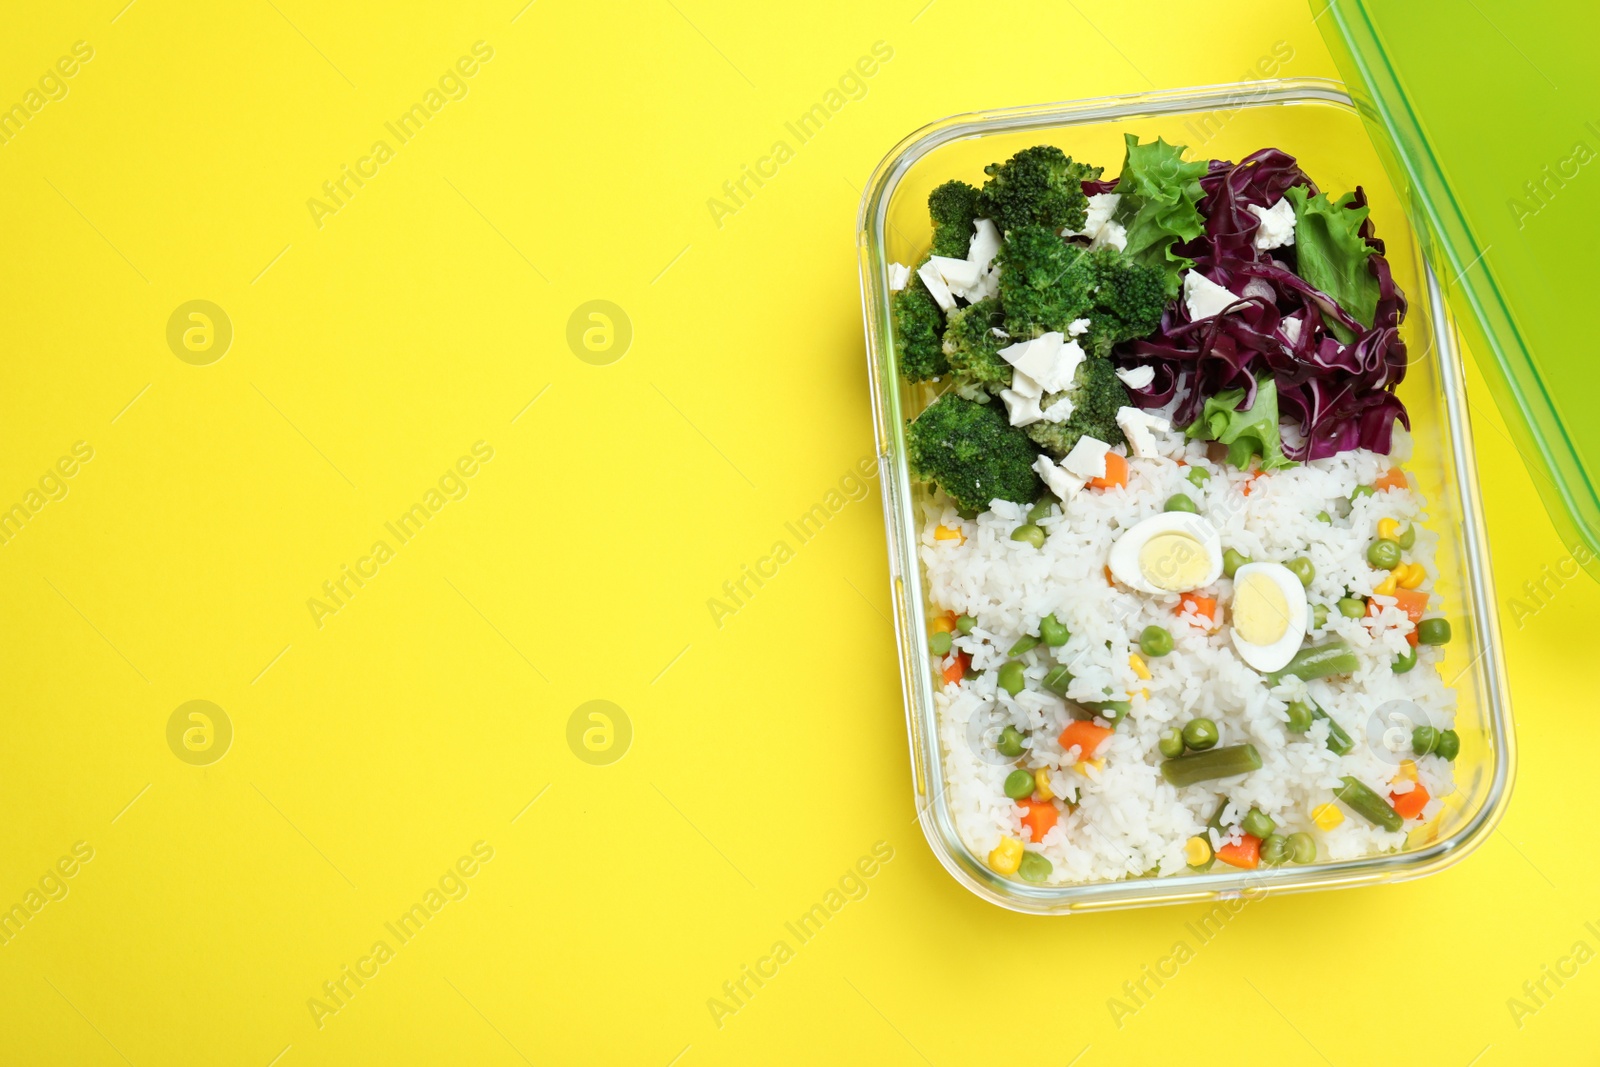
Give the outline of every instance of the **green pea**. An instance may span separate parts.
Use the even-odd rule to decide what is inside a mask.
[[[929,636],[928,643],[928,648],[935,656],[945,656],[950,652],[952,645],[952,634],[947,631],[938,631]]]
[[[1332,525],[1332,516],[1325,510],[1318,512],[1316,516],[1317,520],[1325,524]]]
[[[1245,832],[1258,838],[1266,839],[1276,831],[1276,822],[1257,808],[1252,808],[1242,820],[1241,825]]]
[[[1417,660],[1417,649],[1411,648],[1404,656],[1396,658],[1392,664],[1392,671],[1396,674],[1406,673],[1415,667]]]
[[[1380,538],[1373,541],[1367,550],[1366,557],[1369,563],[1376,568],[1386,570],[1393,570],[1401,561],[1401,548],[1396,541],[1385,538]]]
[[[1235,576],[1238,569],[1251,562],[1250,558],[1230,547],[1223,552],[1223,566],[1224,574],[1231,579]]]
[[[1416,530],[1414,524],[1408,524],[1406,528],[1400,535],[1397,542],[1403,550],[1409,550],[1414,546],[1416,539]]]
[[[1052,872],[1053,868],[1052,862],[1038,852],[1025,851],[1021,858],[1017,872],[1018,877],[1025,881],[1033,883],[1042,883],[1046,881]]]
[[[959,615],[956,621],[956,630],[963,635],[970,635],[975,627],[977,619],[969,615]]]
[[[1026,518],[1029,523],[1036,524],[1042,520],[1051,516],[1053,508],[1053,502],[1047,498],[1039,501],[1028,512]]]
[[[1002,729],[996,743],[996,749],[1003,756],[1014,759],[1020,756],[1024,749],[1024,734],[1013,725],[1008,725]]]
[[[1303,586],[1309,586],[1315,577],[1315,568],[1312,562],[1306,557],[1298,557],[1285,564],[1286,568],[1298,578]]]
[[[1007,654],[1015,658],[1040,645],[1040,639],[1031,635],[1023,635],[1010,648]]]
[[[1357,597],[1343,597],[1338,602],[1338,609],[1345,618],[1358,619],[1364,617],[1367,609],[1365,600]]]
[[[1140,648],[1147,655],[1153,657],[1162,657],[1172,652],[1174,647],[1174,639],[1169,631],[1159,625],[1149,625],[1141,633],[1139,639]]]
[[[1412,746],[1414,753],[1420,756],[1430,754],[1436,751],[1439,745],[1440,731],[1430,725],[1424,725],[1414,728],[1412,735]]]
[[[1018,527],[1011,533],[1011,540],[1028,543],[1036,548],[1042,548],[1046,539],[1046,534],[1039,526],[1029,523]]]
[[[1306,832],[1297,832],[1288,836],[1288,843],[1292,861],[1297,864],[1307,864],[1315,861],[1317,852],[1317,845],[1313,836]]]
[[[1198,508],[1192,499],[1185,494],[1179,493],[1169,497],[1164,506],[1164,512],[1177,512],[1198,513]]]
[[[1211,748],[1217,744],[1220,736],[1216,724],[1208,718],[1196,718],[1188,722],[1182,729],[1182,736],[1185,743],[1191,750],[1202,751]]]
[[[1070,639],[1070,634],[1066,626],[1058,621],[1052,613],[1041,618],[1039,625],[1039,632],[1042,642],[1049,647],[1058,647],[1065,644]]]
[[[1319,604],[1313,605],[1313,629],[1322,629],[1326,624],[1328,616],[1328,609],[1325,605]]]
[[[1375,494],[1376,490],[1372,485],[1358,485],[1352,492],[1349,498],[1352,502],[1359,497],[1369,497]]]
[[[1441,618],[1428,618],[1420,621],[1416,629],[1418,640],[1421,644],[1433,646],[1443,645],[1449,642],[1451,638],[1451,627],[1448,620]]]
[[[1002,784],[1005,795],[1012,799],[1023,799],[1029,797],[1034,790],[1035,784],[1034,775],[1027,770],[1017,769],[1009,773]]]
[[[1188,481],[1197,488],[1201,488],[1209,481],[1210,475],[1208,470],[1204,468],[1195,466],[1191,466],[1186,475]]]
[[[1440,733],[1436,754],[1447,761],[1454,762],[1459,754],[1460,746],[1459,734],[1451,728]]]
[[[1072,675],[1065,665],[1058,665],[1051,668],[1042,681],[1044,688],[1059,696],[1064,696],[1073,679]]]
[[[1271,834],[1261,841],[1259,857],[1262,864],[1275,867],[1287,862],[1291,854],[1291,847],[1286,837],[1278,834]]]
[[[1287,728],[1291,731],[1297,733],[1306,733],[1310,728],[1314,719],[1313,710],[1309,704],[1298,700],[1290,703],[1287,708],[1288,719]]]
[[[1186,746],[1181,729],[1174,727],[1169,727],[1161,731],[1158,741],[1158,749],[1163,757],[1169,758],[1175,758],[1183,754]]]
[[[1012,696],[1016,696],[1025,687],[1024,666],[1021,662],[1013,660],[1002,665],[997,672],[998,685]]]

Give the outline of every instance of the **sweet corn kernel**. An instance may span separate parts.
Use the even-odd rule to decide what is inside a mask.
[[[1395,573],[1391,573],[1373,589],[1376,595],[1393,596],[1398,584],[1398,579]]]
[[[1092,765],[1096,772],[1103,770],[1105,763],[1104,759],[1099,758],[1086,761],[1080,760],[1074,763],[1072,769],[1077,773],[1087,778],[1090,777],[1089,773],[1089,769]]]
[[[1396,781],[1403,779],[1414,782],[1418,781],[1417,767],[1415,761],[1411,759],[1405,759],[1400,762],[1399,769],[1400,774]]]
[[[1024,849],[1022,842],[1009,837],[1003,837],[1001,841],[988,856],[988,864],[995,872],[1007,875],[1014,874],[1019,868]]]
[[[960,530],[947,527],[943,525],[940,525],[935,528],[934,535],[935,539],[940,541],[949,540],[956,540],[959,542],[964,542],[965,538]]]
[[[1377,522],[1377,535],[1379,539],[1398,540],[1399,524],[1394,518],[1383,518]]]
[[[1130,654],[1129,661],[1130,666],[1134,672],[1140,679],[1149,680],[1152,676],[1145,663],[1141,657],[1136,654]]]
[[[954,618],[950,613],[946,612],[936,616],[932,620],[930,629],[934,632],[953,632],[955,628],[955,622]]]
[[[1418,589],[1427,578],[1426,569],[1419,563],[1413,562],[1406,566],[1403,576],[1399,577],[1398,586],[1407,589]]]
[[[1212,850],[1209,842],[1206,837],[1197,835],[1188,839],[1184,848],[1185,859],[1190,866],[1198,867],[1204,864],[1212,858]]]
[[[1331,803],[1326,803],[1311,809],[1311,818],[1318,828],[1326,831],[1334,829],[1344,821],[1344,816],[1341,810],[1335,805]]]
[[[1035,788],[1041,800],[1052,800],[1055,796],[1049,784],[1049,773],[1048,768],[1041,767],[1036,770],[1034,774]]]
[[[1147,688],[1141,688],[1139,695],[1143,697],[1147,702],[1150,698],[1149,692]],[[1130,694],[1131,699],[1132,694]]]

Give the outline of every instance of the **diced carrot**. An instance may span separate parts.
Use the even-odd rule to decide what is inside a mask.
[[[1260,469],[1255,469],[1249,476],[1242,489],[1243,495],[1249,496],[1252,490],[1253,485],[1256,480],[1263,476],[1264,471]]]
[[[1258,868],[1261,839],[1249,834],[1243,834],[1241,842],[1224,845],[1216,851],[1216,857],[1229,865],[1245,869],[1253,869]]]
[[[961,681],[970,663],[970,657],[965,652],[956,652],[950,664],[943,670],[943,680],[945,684],[955,683]]]
[[[1390,800],[1392,808],[1404,819],[1418,818],[1430,799],[1429,793],[1420,782],[1414,782],[1411,790],[1401,794],[1391,794]]]
[[[1420,621],[1426,609],[1430,595],[1426,591],[1402,588],[1396,588],[1394,595],[1398,605],[1407,615],[1413,624]]]
[[[1406,634],[1406,639],[1410,647],[1414,648],[1418,647],[1419,641],[1416,631],[1414,629]]]
[[[1212,629],[1216,627],[1217,600],[1213,597],[1203,596],[1192,592],[1182,594],[1175,613],[1181,616],[1189,611],[1206,619],[1208,627]]]
[[[1026,810],[1021,820],[1029,834],[1030,840],[1034,843],[1040,842],[1047,832],[1057,824],[1059,817],[1059,811],[1050,801],[1029,799],[1018,802],[1018,806]]]
[[[1058,738],[1063,749],[1070,749],[1075,746],[1079,749],[1079,761],[1091,760],[1103,742],[1112,735],[1113,729],[1098,726],[1089,721],[1075,720],[1067,725]]]
[[[1126,459],[1120,454],[1109,451],[1106,455],[1106,475],[1102,478],[1092,478],[1086,483],[1091,487],[1098,489],[1104,489],[1116,486],[1125,487],[1127,483],[1128,467]]]
[[[1375,490],[1402,489],[1409,487],[1408,480],[1403,470],[1398,466],[1391,467],[1373,483]]]

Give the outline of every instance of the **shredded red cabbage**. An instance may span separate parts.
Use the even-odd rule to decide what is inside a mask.
[[[1173,422],[1186,427],[1200,414],[1206,398],[1231,388],[1246,388],[1245,408],[1254,402],[1257,376],[1271,372],[1276,383],[1282,418],[1299,424],[1299,440],[1284,440],[1286,454],[1297,460],[1315,460],[1360,447],[1387,454],[1395,418],[1409,428],[1409,417],[1394,392],[1407,370],[1406,348],[1397,331],[1407,309],[1368,218],[1359,233],[1375,251],[1366,261],[1379,282],[1380,294],[1373,325],[1367,328],[1293,272],[1294,246],[1258,252],[1253,241],[1260,222],[1248,207],[1270,208],[1294,185],[1318,189],[1290,155],[1270,147],[1254,153],[1236,164],[1213,159],[1200,183],[1204,194],[1198,209],[1207,222],[1203,235],[1177,248],[1207,278],[1244,297],[1226,313],[1194,324],[1181,299],[1168,306],[1156,333],[1121,345],[1113,355],[1120,367],[1151,365],[1156,375],[1148,387],[1130,391],[1135,404],[1145,408],[1163,407],[1182,391]],[[1350,345],[1342,344],[1324,325],[1334,319],[1356,335]],[[1112,191],[1114,180],[1083,183],[1088,194]],[[1292,340],[1281,324],[1298,318],[1300,331]],[[1364,191],[1356,188],[1355,206],[1365,205]]]

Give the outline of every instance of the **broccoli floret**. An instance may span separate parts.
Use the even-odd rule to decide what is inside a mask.
[[[980,190],[961,181],[952,180],[937,187],[929,195],[928,204],[933,226],[932,255],[954,258],[966,258],[973,232],[973,224],[978,215],[977,204]]]
[[[1056,456],[1065,456],[1085,433],[1112,446],[1125,443],[1125,436],[1116,421],[1117,409],[1131,404],[1125,386],[1116,375],[1114,366],[1108,359],[1092,356],[1079,365],[1072,388],[1064,392],[1047,396],[1040,404],[1046,408],[1066,395],[1074,405],[1071,416],[1062,423],[1036,422],[1026,428],[1029,437]]]
[[[1086,317],[1092,305],[1092,288],[1097,278],[1093,260],[1081,248],[1061,239],[1054,231],[1043,226],[1026,225],[1007,232],[1001,252],[1000,299],[1006,315],[1006,329],[1014,336],[1026,338],[1052,331],[1065,331],[1073,320]]]
[[[1054,145],[1040,145],[1021,151],[1003,164],[989,164],[984,171],[990,178],[984,185],[978,201],[978,215],[992,219],[1002,232],[1030,224],[1039,224],[1056,231],[1066,228],[1079,230],[1086,221],[1087,199],[1081,188],[1082,181],[1098,179],[1103,169],[1075,162]]]
[[[1032,467],[1038,452],[1024,431],[1010,426],[998,406],[976,402],[948,392],[923,411],[907,428],[908,464],[917,477],[936,483],[963,509],[985,511],[996,498],[1020,503],[1036,501],[1043,488]]]
[[[944,325],[941,310],[921,278],[913,272],[907,286],[895,293],[892,302],[895,343],[901,373],[908,381],[919,382],[942,376],[949,368],[940,343]]]
[[[1165,272],[1161,269],[1135,263],[1113,248],[1103,247],[1090,253],[1095,276],[1092,309],[1087,313],[1091,323],[1089,335],[1085,339],[1085,349],[1104,357],[1118,343],[1147,335],[1159,327],[1163,311],[1167,301]]]
[[[1011,385],[1013,367],[998,355],[999,350],[1012,343],[1009,337],[999,337],[992,331],[1003,326],[1003,318],[998,301],[990,297],[968,307],[954,310],[949,314],[943,339],[943,350],[951,370],[977,383],[1002,387]]]

